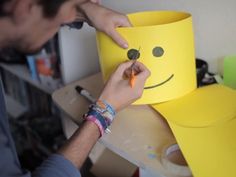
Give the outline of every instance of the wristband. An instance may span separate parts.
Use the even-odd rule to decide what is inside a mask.
[[[89,112],[87,114],[87,118],[89,116],[93,116],[94,117],[99,121],[102,126],[104,130],[108,127],[108,125],[105,119],[100,113],[93,109],[89,110]]]
[[[94,104],[90,105],[90,110],[94,110],[98,112],[105,118],[107,125],[107,127],[110,126],[110,125],[112,122],[114,118],[116,113],[115,112],[115,111],[112,106],[105,102],[106,101],[99,100]]]
[[[85,119],[86,121],[90,121],[96,124],[98,128],[100,133],[100,137],[104,134],[104,130],[103,127],[100,122],[97,118],[91,115],[90,116],[86,116]]]
[[[104,100],[98,100],[96,103],[97,105],[107,111],[113,116],[115,116],[116,113],[114,108]]]
[[[89,111],[88,112],[84,117],[85,120],[90,121],[94,123],[98,126],[101,136],[105,133],[104,132],[108,133],[111,132],[108,128],[111,124],[114,118],[116,113],[112,106],[108,104],[108,103],[104,101],[98,100],[95,104],[91,104],[89,107]]]

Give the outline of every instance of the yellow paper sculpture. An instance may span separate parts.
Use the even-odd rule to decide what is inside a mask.
[[[134,104],[147,104],[160,103],[151,106],[156,110],[162,114],[167,120],[188,163],[193,173],[194,177],[236,177],[236,143],[235,139],[236,131],[236,91],[221,85],[214,85],[196,89],[196,77],[192,23],[192,19],[190,14],[181,12],[163,11],[159,12],[144,12],[127,15],[134,27],[120,28],[116,30],[129,42],[129,49],[126,50],[122,49],[103,33],[97,32],[97,41],[101,67],[104,79],[107,80],[109,76],[120,63],[129,59],[133,59],[134,53],[139,51],[138,60],[146,65],[151,70],[151,76],[147,81],[144,90],[143,96]]]
[[[192,25],[192,18],[190,14],[181,12],[165,11],[154,12],[142,12],[128,15],[133,27],[117,28],[117,31],[129,42],[129,49],[126,50],[121,48],[116,44],[107,36],[101,32],[97,32],[97,42],[101,68],[104,80],[107,80],[109,76],[117,66],[120,63],[127,60],[132,59],[132,52],[137,51],[140,47],[140,55],[138,60],[146,65],[151,70],[151,75],[147,80],[142,98],[136,101],[135,104],[149,104],[158,103],[180,97],[192,91],[196,88],[196,73],[195,66],[194,45]]]
[[[236,142],[235,138],[236,132],[236,91],[221,85],[213,85],[198,89],[183,97],[175,100],[160,104],[152,105],[154,109],[158,110],[167,120],[187,161],[193,173],[194,177],[236,177],[236,170],[235,166],[236,162]]]

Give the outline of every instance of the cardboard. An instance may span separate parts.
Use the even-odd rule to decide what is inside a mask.
[[[142,97],[133,104],[149,104],[158,103],[178,98],[196,89],[196,73],[195,64],[194,47],[192,23],[192,18],[190,14],[182,12],[166,11],[155,11],[151,12],[142,12],[127,15],[134,27],[117,28],[117,31],[129,42],[129,49],[126,50],[121,48],[116,44],[107,36],[103,33],[97,31],[97,42],[101,68],[104,81],[108,79],[109,75],[114,71],[118,64],[128,60],[128,52],[132,49],[138,50],[140,47],[140,55],[138,60],[146,65],[151,72],[151,76],[147,80]]]

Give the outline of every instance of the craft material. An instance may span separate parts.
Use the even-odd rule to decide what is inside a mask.
[[[236,131],[236,91],[223,85],[214,84],[214,85],[202,87],[181,98],[164,103],[151,106],[162,114],[167,120],[174,134],[184,156],[192,171],[194,177],[220,177],[224,176],[231,177],[236,177],[236,170],[235,165],[236,153],[235,149],[236,145],[235,137]]]
[[[125,37],[129,45],[129,49],[125,50],[121,48],[105,34],[101,32],[97,32],[97,43],[101,69],[103,76],[104,82],[108,79],[110,75],[120,63],[128,60],[131,60],[136,47],[141,45],[142,49],[141,55],[139,56],[138,61],[144,64],[150,71],[151,75],[147,80],[145,84],[143,94],[141,98],[137,100],[134,104],[152,104],[167,101],[178,98],[191,92],[196,89],[196,72],[192,23],[192,18],[190,14],[182,12],[170,11],[151,11],[149,12],[140,12],[132,14],[128,14],[128,17],[133,26],[131,27],[120,27],[116,29],[118,33]]]

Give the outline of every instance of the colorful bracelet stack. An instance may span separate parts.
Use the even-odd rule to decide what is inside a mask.
[[[85,120],[94,122],[98,127],[100,132],[101,136],[106,132],[106,133],[110,132],[109,128],[108,128],[111,124],[114,118],[116,113],[113,107],[106,102],[107,101],[102,100],[98,100],[95,104],[91,104],[89,107],[89,110],[87,114],[85,114],[84,118]]]

